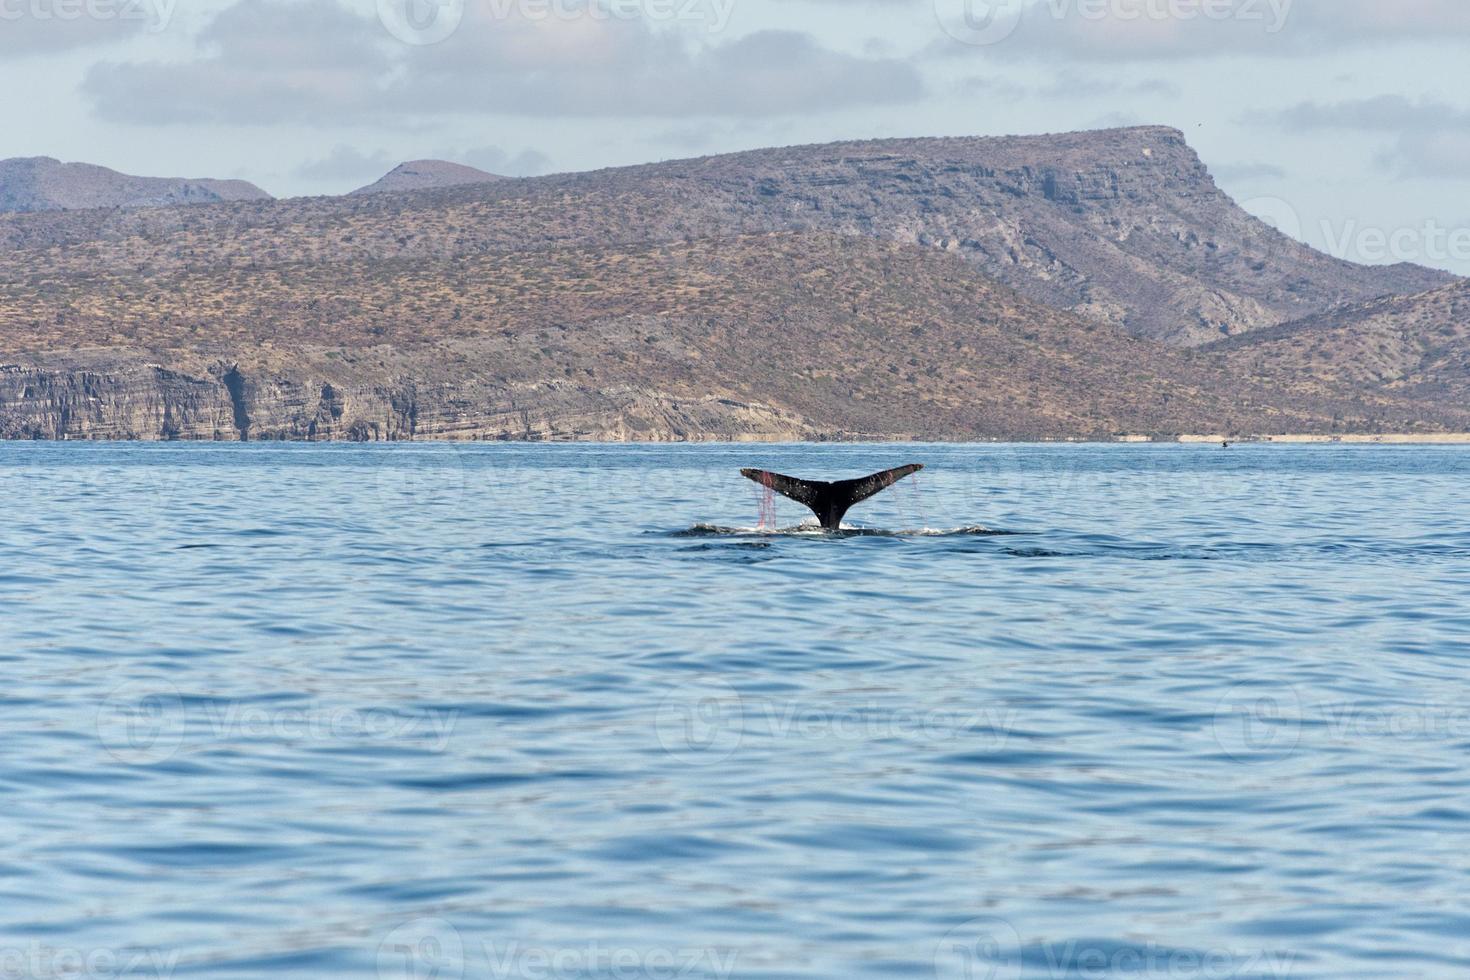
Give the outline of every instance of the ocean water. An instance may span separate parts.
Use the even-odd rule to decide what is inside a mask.
[[[513,978],[1227,978],[1461,977],[1470,971],[1470,449],[1313,447],[162,445],[0,444],[0,976]],[[887,534],[755,531],[761,490],[737,476],[742,465],[835,479],[915,460],[930,468],[851,512],[849,521]],[[780,525],[799,524],[801,508],[780,501]]]

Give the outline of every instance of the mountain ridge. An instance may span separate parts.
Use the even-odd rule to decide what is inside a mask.
[[[423,159],[400,164],[373,183],[349,192],[346,196],[358,196],[381,193],[393,193],[495,182],[511,179],[466,165],[443,160]]]
[[[104,208],[182,205],[273,199],[269,194],[247,181],[206,178],[143,177],[126,174],[99,165],[84,163],[65,163],[50,156],[0,159],[0,212],[23,213]]]
[[[1051,136],[888,140],[768,149],[572,174],[352,196],[0,216],[0,433],[25,438],[1024,438],[1114,438],[1125,434],[1470,432],[1470,411],[1445,388],[1350,372],[1320,360],[1292,367],[1218,341],[1302,330],[1296,324],[1463,282],[1433,269],[1353,266],[1295,243],[1236,207],[1176,129],[1148,127]]]
[[[1450,274],[1418,267],[1364,267],[1314,252],[1242,211],[1218,188],[1181,133],[1165,126],[1045,136],[878,140],[759,150],[571,174],[350,198],[303,198],[255,206],[216,206],[166,218],[188,234],[195,260],[246,265],[267,249],[312,261],[358,260],[694,238],[771,231],[823,231],[875,237],[957,252],[980,271],[1038,301],[1117,325],[1137,335],[1186,347],[1308,316],[1344,302],[1423,291],[1454,280]],[[96,241],[99,223],[75,214],[70,222],[0,222],[0,244],[54,246]],[[165,233],[162,241],[134,242],[111,259],[157,269],[179,261]],[[146,214],[110,222],[106,235],[120,236],[159,220]]]

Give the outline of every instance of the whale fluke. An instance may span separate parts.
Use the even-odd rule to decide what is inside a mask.
[[[837,531],[846,512],[853,506],[873,496],[902,479],[924,469],[920,463],[883,471],[860,479],[831,482],[805,480],[758,469],[742,469],[742,475],[810,508],[816,515],[823,528]]]

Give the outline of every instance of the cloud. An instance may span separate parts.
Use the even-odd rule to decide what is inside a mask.
[[[1274,164],[1255,162],[1253,163],[1220,164],[1209,167],[1217,181],[1241,183],[1281,180],[1287,177],[1286,170]]]
[[[1377,155],[1376,162],[1380,168],[1407,177],[1426,177],[1452,179],[1470,179],[1470,110],[1431,100],[1413,101],[1397,94],[1328,104],[1305,103],[1265,116],[1266,121],[1294,131],[1331,130],[1390,134],[1394,141]]]
[[[482,146],[463,150],[443,150],[434,155],[438,158],[458,162],[499,175],[516,177],[541,175],[549,170],[551,162],[547,155],[535,149],[525,149],[513,154],[495,146]]]
[[[1084,75],[1071,71],[1064,71],[1053,76],[1050,82],[1039,90],[1038,94],[1045,99],[1074,101],[1085,98],[1131,96],[1149,96],[1171,98],[1178,98],[1182,93],[1178,86],[1162,79],[1125,80],[1094,75]]]
[[[1271,117],[1283,127],[1297,129],[1347,129],[1398,132],[1416,131],[1425,132],[1470,125],[1470,112],[1439,102],[1428,100],[1413,101],[1401,95],[1386,95],[1378,97],[1327,104],[1307,102],[1284,110]]]
[[[135,123],[232,123],[265,124],[363,118],[374,113],[381,81],[394,67],[375,25],[327,0],[288,4],[279,0],[243,0],[219,14],[197,39],[203,56],[183,63],[103,63],[93,67],[82,84],[97,113],[108,120]]]
[[[913,100],[923,91],[915,68],[902,60],[851,55],[823,48],[809,34],[769,29],[718,45],[693,45],[676,32],[658,31],[635,19],[497,17],[483,11],[444,44],[411,52],[404,83],[394,96],[442,111],[479,111],[523,115],[683,117],[706,116],[759,117]]]
[[[1381,168],[1395,170],[1402,176],[1457,180],[1470,179],[1470,132],[1461,130],[1426,133],[1410,133],[1401,135],[1394,146],[1380,154],[1376,161]]]
[[[345,144],[338,144],[327,157],[303,164],[295,172],[296,176],[314,180],[351,180],[381,176],[399,163],[382,150],[367,154]]]
[[[1461,0],[1222,0],[935,0],[949,35],[970,45],[946,43],[939,48],[951,54],[980,49],[995,57],[1104,62],[1194,58],[1221,55],[1299,56],[1396,40],[1448,40],[1470,36],[1470,5]],[[976,18],[977,7],[996,14],[993,23]]]
[[[540,117],[764,117],[915,100],[923,90],[916,69],[904,60],[860,56],[827,49],[805,33],[767,30],[722,43],[710,43],[636,19],[587,16],[529,16],[521,5],[475,5],[453,36],[439,44],[414,47],[394,43],[377,22],[347,11],[334,0],[242,0],[219,15],[199,38],[199,56],[183,63],[104,63],[93,68],[83,86],[98,113],[109,120],[140,123],[275,123],[283,121],[411,122],[442,115],[516,115]]]

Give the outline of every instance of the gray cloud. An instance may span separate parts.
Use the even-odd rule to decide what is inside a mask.
[[[1145,79],[1137,80],[1113,78],[1092,74],[1085,75],[1070,71],[1064,71],[1053,76],[1051,81],[1040,89],[1038,94],[1043,98],[1057,100],[1073,100],[1092,97],[1149,96],[1176,98],[1183,94],[1178,86],[1162,79]]]
[[[806,33],[764,30],[719,46],[691,49],[673,35],[655,33],[636,22],[606,22],[566,39],[540,25],[503,23],[487,30],[463,31],[441,51],[420,50],[399,97],[444,110],[571,116],[768,116],[912,100],[922,93],[914,68],[900,60],[864,58],[824,49]]]
[[[489,172],[505,176],[533,176],[545,173],[550,169],[551,159],[539,150],[525,149],[513,154],[501,148],[493,146],[483,146],[460,150],[442,150],[435,154],[436,158],[462,163]]]
[[[354,180],[381,176],[399,163],[383,150],[366,153],[345,144],[339,144],[324,158],[306,163],[296,169],[294,175],[313,180]]]
[[[362,118],[374,112],[380,80],[392,70],[392,62],[374,24],[339,7],[331,0],[291,3],[274,0],[243,0],[219,14],[197,39],[205,56],[185,63],[101,63],[90,70],[82,86],[100,116],[110,120],[135,123],[198,123],[225,122],[265,124]]]
[[[1283,179],[1288,176],[1284,168],[1268,163],[1254,162],[1252,163],[1218,164],[1210,166],[1212,173],[1217,180],[1225,182],[1237,182],[1242,183]]]
[[[1380,154],[1376,161],[1381,168],[1395,171],[1403,176],[1458,180],[1470,180],[1470,132],[1461,130],[1426,133],[1409,133],[1399,136],[1394,146]]]
[[[220,15],[200,38],[201,56],[184,63],[104,63],[93,68],[83,85],[98,113],[106,119],[139,123],[267,123],[332,120],[406,123],[448,113],[553,116],[693,117],[698,116],[761,117],[913,100],[923,92],[917,71],[904,60],[856,56],[824,48],[804,32],[762,31],[726,43],[708,44],[631,18],[530,16],[477,4],[451,39],[424,48],[389,44],[381,26],[344,9],[333,0],[243,0]]]
[[[1412,101],[1400,95],[1387,95],[1367,99],[1351,100],[1330,104],[1302,103],[1275,114],[1273,119],[1284,127],[1306,129],[1349,129],[1394,132],[1429,132],[1470,125],[1470,112],[1444,103],[1426,100]]]
[[[1470,179],[1470,110],[1431,100],[1412,101],[1402,96],[1391,95],[1329,104],[1305,103],[1265,116],[1266,121],[1291,130],[1335,130],[1390,134],[1394,141],[1376,156],[1375,161],[1380,168],[1407,177],[1426,177],[1450,179]]]

